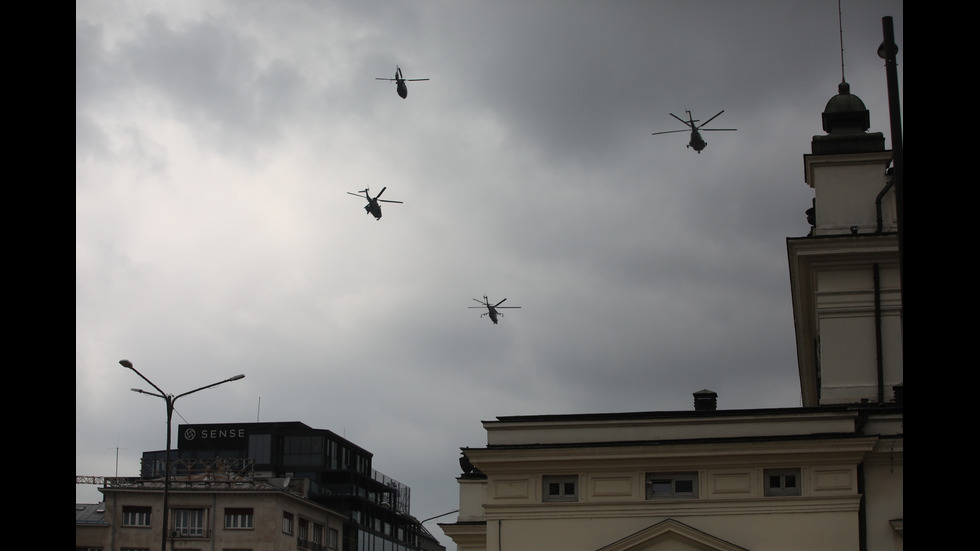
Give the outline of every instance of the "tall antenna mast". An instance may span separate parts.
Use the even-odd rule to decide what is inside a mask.
[[[841,64],[842,82],[846,82],[844,76],[844,53],[843,42],[842,19],[841,4],[841,0],[838,0],[839,22],[840,39],[841,55]]]
[[[118,430],[117,433],[117,444],[115,448],[115,476],[118,477],[118,470],[119,452],[120,448],[119,447],[119,439]],[[108,448],[111,449],[113,448]]]

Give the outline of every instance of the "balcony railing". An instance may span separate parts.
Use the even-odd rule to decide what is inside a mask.
[[[328,547],[323,544],[317,543],[311,540],[297,538],[297,548],[306,550],[317,551],[327,551]]]
[[[209,539],[211,535],[210,531],[206,528],[171,528],[169,532],[170,539]]]

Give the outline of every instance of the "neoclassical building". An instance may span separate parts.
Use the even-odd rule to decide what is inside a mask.
[[[806,182],[815,192],[808,215],[812,228],[808,236],[787,239],[787,246],[803,407],[718,411],[716,394],[708,390],[694,392],[694,407],[688,411],[509,416],[483,422],[487,446],[462,448],[459,513],[455,522],[439,524],[461,551],[684,551],[691,550],[748,551],[903,550],[903,366],[901,270],[895,193],[891,179],[892,152],[885,149],[882,133],[868,133],[870,116],[862,101],[843,82],[822,113],[825,135],[813,136],[810,154],[804,155]]]

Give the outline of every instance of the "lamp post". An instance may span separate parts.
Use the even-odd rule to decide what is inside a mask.
[[[877,51],[878,56],[886,60],[886,81],[888,96],[893,157],[895,198],[896,206],[900,279],[900,287],[902,300],[902,310],[904,313],[903,238],[903,205],[904,201],[903,180],[904,167],[903,156],[903,143],[896,57],[899,49],[894,38],[893,17],[885,16],[882,21],[884,39]]]
[[[459,511],[459,508],[451,511],[444,513],[419,521],[419,532],[421,533],[424,529],[423,525],[424,523]],[[416,536],[416,549],[421,549],[420,534]]]
[[[165,399],[167,411],[167,442],[166,446],[162,525],[161,551],[166,551],[168,510],[168,499],[170,480],[171,424],[175,401],[181,397],[228,382],[234,381],[244,378],[244,374],[240,374],[224,380],[217,382],[177,395],[167,394],[137,370],[129,360],[124,359],[119,362],[123,367],[131,370],[155,389],[158,393],[149,392],[138,388],[131,388],[135,392],[155,396]]]

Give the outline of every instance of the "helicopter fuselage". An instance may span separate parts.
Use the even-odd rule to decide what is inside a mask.
[[[369,201],[369,203],[364,207],[366,212],[374,216],[378,221],[382,216],[381,208],[377,201]]]
[[[700,134],[697,130],[692,130],[691,135],[690,142],[687,147],[692,148],[697,152],[700,153],[707,145]]]
[[[408,94],[407,87],[404,80],[398,79],[396,82],[396,90],[398,94],[401,98],[406,99]]]

